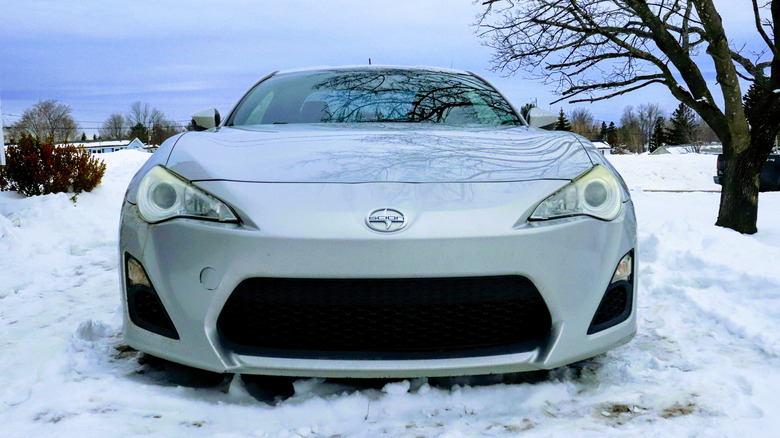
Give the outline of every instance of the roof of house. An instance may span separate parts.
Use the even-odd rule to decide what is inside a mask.
[[[72,142],[61,144],[57,144],[57,146],[61,146],[73,144],[73,145],[82,146],[85,148],[90,149],[112,147],[138,148],[142,149],[147,146],[137,138],[131,140],[115,140],[101,141],[79,142]]]
[[[687,154],[695,152],[693,146],[687,145],[683,145],[675,146],[668,145],[664,146],[661,146],[651,153],[654,155],[671,154],[679,155],[682,154]]]

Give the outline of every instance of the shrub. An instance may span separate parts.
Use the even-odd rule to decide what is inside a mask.
[[[26,196],[32,196],[63,192],[74,192],[74,197],[84,191],[89,192],[99,184],[105,172],[106,167],[104,163],[82,148],[78,148],[72,145],[57,147],[48,142],[42,142],[31,136],[23,135],[17,144],[8,148],[7,155],[7,165],[0,168],[0,190],[15,190]]]

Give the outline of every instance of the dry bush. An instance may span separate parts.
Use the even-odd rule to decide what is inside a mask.
[[[106,166],[102,161],[92,155],[84,149],[71,145],[57,147],[48,142],[42,142],[31,136],[23,135],[17,144],[8,148],[7,155],[7,165],[0,168],[0,190],[14,190],[26,196],[32,196],[63,192],[73,192],[75,196],[84,191],[89,192],[99,184],[105,172]]]

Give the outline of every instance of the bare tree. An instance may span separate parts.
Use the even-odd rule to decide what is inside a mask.
[[[619,132],[622,143],[623,146],[630,151],[636,153],[644,152],[643,137],[639,121],[639,117],[633,107],[629,105],[625,107],[621,116]]]
[[[694,128],[692,133],[694,142],[700,144],[705,145],[715,143],[719,143],[720,140],[717,135],[701,117],[696,117],[695,122]]]
[[[637,109],[637,121],[641,131],[644,150],[649,144],[657,119],[665,116],[664,112],[657,103],[646,103],[644,104],[640,104]]]
[[[26,132],[18,123],[12,123],[14,124],[2,125],[5,132],[5,140],[11,144],[16,143],[22,134]]]
[[[173,135],[174,135],[182,131],[170,121],[164,118],[162,118],[158,123],[154,124],[150,133],[150,143],[156,145],[160,145],[165,140]]]
[[[159,144],[167,138],[182,131],[173,121],[168,119],[161,111],[145,102],[136,101],[131,104],[130,112],[125,117],[125,122],[127,126],[132,127],[133,133],[144,131],[146,139],[138,137],[144,142],[150,141],[153,144]],[[144,130],[140,130],[139,125],[143,126]],[[136,136],[131,133],[128,133],[132,137]]]
[[[596,123],[593,114],[585,108],[575,108],[569,116],[571,125],[572,131],[585,137],[591,140],[596,140],[599,135],[599,127]]]
[[[29,134],[37,138],[42,141],[52,141],[55,143],[63,143],[77,136],[78,127],[72,116],[72,109],[67,105],[60,103],[54,100],[41,101],[24,111],[20,120],[13,125],[11,129],[13,136],[17,138],[23,133]]]
[[[154,124],[150,133],[150,139],[152,144],[159,145],[168,138],[184,131],[184,129],[179,125],[163,116],[156,124]]]
[[[676,99],[692,108],[716,133],[723,143],[726,165],[717,224],[745,233],[755,233],[758,207],[758,175],[780,129],[780,100],[774,90],[780,89],[780,50],[774,34],[774,23],[780,16],[780,0],[751,0],[755,29],[761,40],[761,46],[743,50],[732,48],[713,0],[487,0],[485,11],[479,22],[483,36],[495,51],[493,60],[496,68],[511,73],[523,70],[556,83],[563,99],[591,102],[606,99],[656,84],[664,86]],[[709,85],[697,63],[696,55],[709,58],[716,72],[717,84]],[[750,82],[751,86],[744,100],[739,78]],[[711,87],[719,87],[723,100],[719,105],[715,101]]]
[[[125,116],[126,122],[128,126],[133,126],[140,123],[150,130],[156,124],[168,124],[170,123],[165,117],[164,113],[154,107],[151,107],[149,103],[138,101],[136,101],[131,104],[130,112]]]
[[[125,123],[125,119],[121,114],[115,113],[108,117],[99,130],[100,136],[105,139],[113,140],[117,140],[125,138],[127,131]]]

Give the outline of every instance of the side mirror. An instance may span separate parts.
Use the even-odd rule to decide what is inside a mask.
[[[538,108],[534,107],[529,110],[528,115],[528,122],[531,127],[552,130],[557,122],[559,118],[554,113]]]
[[[209,108],[198,112],[192,115],[192,122],[194,127],[196,131],[202,131],[215,128],[219,125],[221,121],[221,117],[217,109],[213,108]]]

